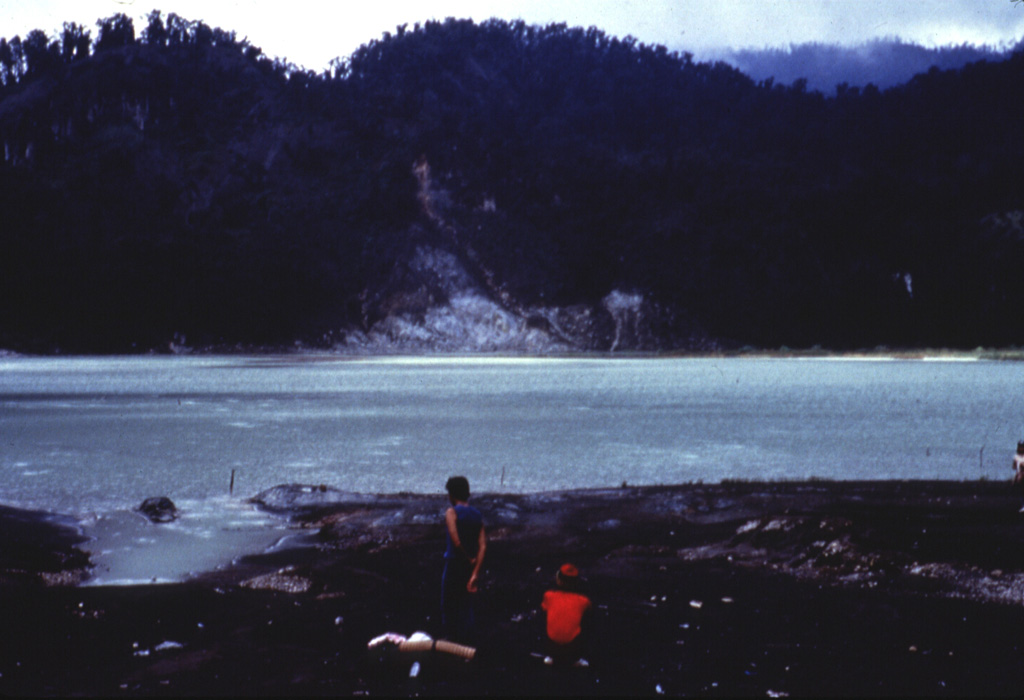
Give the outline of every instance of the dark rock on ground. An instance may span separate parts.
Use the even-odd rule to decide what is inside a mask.
[[[265,510],[276,513],[290,513],[294,514],[315,512],[332,506],[371,503],[381,499],[377,496],[342,491],[326,485],[282,484],[263,491],[248,500]]]
[[[142,504],[139,506],[138,511],[155,523],[164,523],[174,521],[178,516],[178,512],[174,503],[168,497],[152,497],[144,500]]]
[[[40,582],[57,584],[76,583],[86,577],[89,560],[86,554],[74,546],[87,540],[70,520],[44,512],[23,510],[0,505],[0,585],[15,582]]]
[[[894,696],[1016,695],[1024,685],[1024,667],[1019,663],[1024,625],[1024,517],[1007,485],[989,483],[839,483],[686,485],[522,495],[481,494],[472,500],[485,514],[489,538],[475,637],[463,640],[479,650],[469,664],[436,654],[382,656],[367,650],[367,641],[389,630],[406,636],[420,629],[438,638],[443,497],[387,496],[296,511],[293,522],[317,536],[303,539],[311,546],[246,557],[235,566],[183,584],[123,587],[41,587],[1,588],[0,695],[512,695],[537,695]],[[566,559],[578,564],[595,607],[587,669],[563,671],[546,667],[532,654],[542,651],[540,597]],[[420,674],[409,678],[412,661],[421,662]]]

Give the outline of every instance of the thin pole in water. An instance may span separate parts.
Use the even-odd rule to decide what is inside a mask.
[[[233,495],[233,489],[235,478],[235,469],[231,469],[231,473],[229,489],[229,495]]]

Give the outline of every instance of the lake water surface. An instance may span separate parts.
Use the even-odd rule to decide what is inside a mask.
[[[215,559],[253,549],[254,539],[281,537],[280,523],[245,504],[244,498],[280,483],[300,482],[365,493],[421,492],[442,495],[444,480],[454,472],[467,475],[475,491],[526,492],[573,488],[744,479],[1008,479],[1015,440],[1024,437],[1024,369],[1018,363],[899,360],[779,359],[720,359],[352,358],[292,356],[240,357],[0,358],[0,503],[66,513],[82,520],[97,541],[93,554],[113,560],[118,550],[137,552],[148,540],[180,551],[185,572],[209,567],[197,544],[208,539]],[[173,526],[154,527],[131,512],[146,496],[169,495],[184,513]],[[139,578],[137,572],[113,572],[105,581]],[[234,496],[227,494],[234,469]]]

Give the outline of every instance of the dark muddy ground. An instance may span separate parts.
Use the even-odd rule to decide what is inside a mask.
[[[438,636],[443,500],[427,497],[348,498],[330,490],[283,488],[262,496],[265,506],[286,509],[308,534],[309,547],[246,558],[232,569],[180,584],[131,587],[77,587],[84,561],[73,547],[74,534],[32,514],[0,508],[0,616],[6,629],[0,649],[0,695],[689,695],[778,697],[808,695],[1020,695],[1024,688],[1024,518],[1006,483],[842,482],[694,485],[510,496],[484,495],[472,501],[485,513],[490,539],[475,640],[478,655],[468,663],[440,653],[405,654],[367,650],[368,640],[389,630],[406,635],[419,630]],[[580,566],[596,607],[585,669],[561,670],[545,666],[530,652],[541,652],[539,602],[558,565],[568,559]],[[418,676],[408,677],[413,660],[421,663]]]

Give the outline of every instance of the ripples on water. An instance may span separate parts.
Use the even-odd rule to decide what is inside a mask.
[[[1009,478],[1010,453],[1024,433],[1024,379],[1017,363],[747,359],[332,358],[134,357],[126,358],[0,358],[0,503],[71,513],[95,524],[138,505],[147,496],[166,495],[195,512],[223,513],[231,472],[235,470],[235,496],[248,496],[283,482],[323,483],[344,490],[368,493],[403,491],[440,494],[450,473],[465,473],[476,491],[522,492],[584,487],[745,479],[944,479]],[[212,518],[214,532],[225,539],[231,514]],[[184,518],[178,530],[197,536],[207,525]],[[177,530],[167,527],[161,536],[171,540]]]

